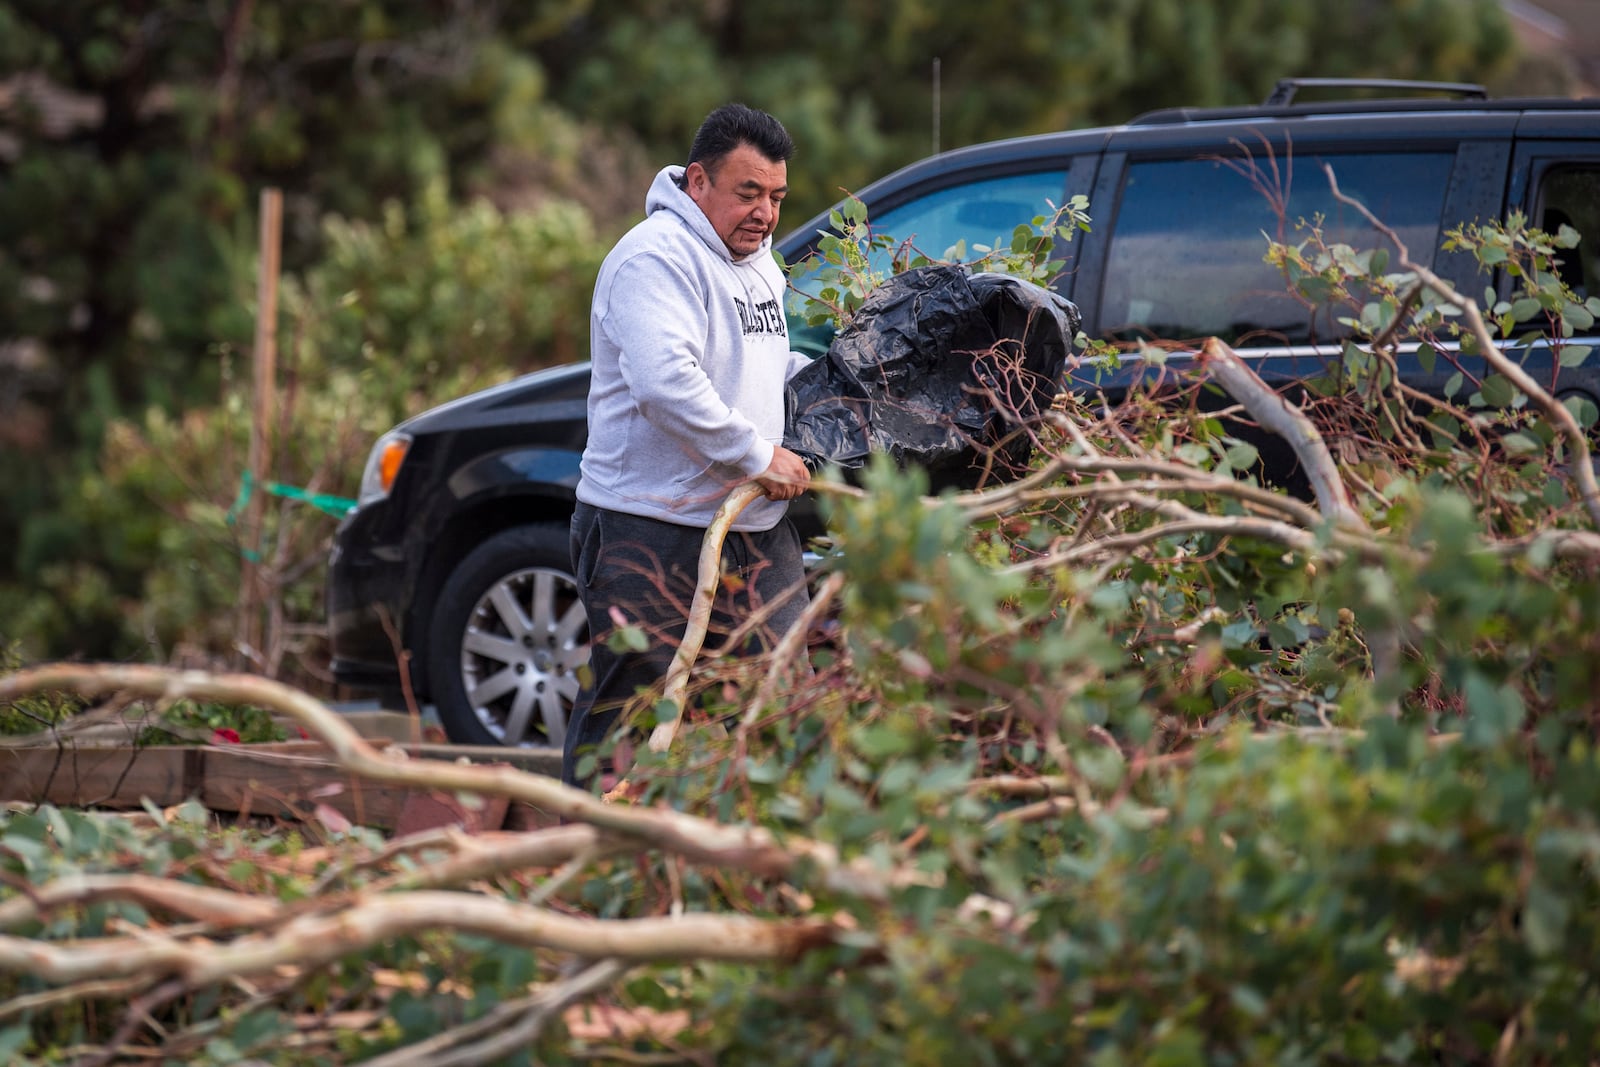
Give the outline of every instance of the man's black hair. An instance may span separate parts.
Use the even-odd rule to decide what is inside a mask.
[[[780,122],[769,114],[739,103],[728,103],[712,111],[701,124],[694,138],[687,163],[700,162],[707,171],[714,173],[722,159],[742,144],[750,144],[770,162],[786,162],[794,152],[793,140]]]

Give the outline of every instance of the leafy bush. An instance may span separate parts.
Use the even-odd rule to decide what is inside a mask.
[[[354,494],[368,448],[377,435],[408,415],[521,373],[575,358],[586,343],[587,323],[563,311],[584,302],[602,252],[583,212],[558,202],[510,216],[481,201],[457,209],[435,185],[411,214],[391,204],[381,227],[329,218],[325,226],[327,256],[301,276],[285,279],[276,424],[271,433],[270,471],[247,491],[268,493],[272,484],[327,497],[330,514],[283,496],[267,507],[260,542],[248,544],[241,523],[251,418],[251,376],[243,357],[227,348],[217,353],[223,372],[220,402],[173,417],[153,407],[139,420],[111,424],[96,468],[81,474],[59,517],[63,530],[91,531],[95,546],[76,562],[45,565],[27,586],[0,587],[0,617],[32,661],[67,656],[85,648],[107,649],[112,657],[196,663],[236,662],[312,685],[322,684],[322,567],[340,502]],[[276,611],[263,648],[239,648],[241,571],[246,557],[260,560],[270,577]]]
[[[125,1022],[143,1054],[192,1062],[351,1062],[417,1043],[484,1061],[487,1034],[521,1035],[505,1061],[558,1063],[660,1056],[782,1063],[1559,1064],[1584,1061],[1600,1043],[1600,766],[1591,709],[1600,680],[1600,557],[1583,436],[1536,387],[1483,388],[1440,409],[1398,390],[1386,369],[1387,323],[1415,315],[1418,331],[1448,331],[1465,303],[1415,304],[1417,271],[1315,243],[1276,252],[1301,284],[1316,276],[1380,334],[1345,360],[1343,388],[1312,395],[1306,409],[1326,426],[1389,426],[1337,467],[1306,438],[1307,456],[1348,483],[1327,513],[1253,484],[1251,456],[1193,396],[1209,374],[1175,393],[1137,395],[1109,416],[1065,401],[1037,427],[1038,467],[1025,483],[928,501],[923,478],[878,464],[856,490],[824,490],[836,543],[817,596],[834,598],[836,630],[786,686],[784,657],[705,665],[693,685],[726,729],[685,728],[669,752],[635,751],[628,786],[611,805],[495,770],[471,780],[500,791],[541,797],[577,824],[476,848],[430,836],[393,847],[358,833],[308,857],[277,836],[198,829],[200,812],[135,830],[102,831],[93,817],[45,811],[16,818],[0,835],[0,866],[33,886],[79,869],[136,869],[282,903],[269,917],[177,935],[126,900],[48,910],[0,940],[13,1014],[0,1045],[48,1063],[70,1045],[103,1049]],[[172,982],[152,970],[110,994],[96,984],[47,992],[31,967],[97,950],[109,916],[140,929],[123,951],[236,952],[241,944],[313,951],[294,932],[318,918],[372,937],[336,960],[247,975],[250,984]],[[710,916],[739,921],[737,943],[800,923],[805,938],[756,962],[711,939],[643,963],[627,955],[643,921],[663,916],[667,930]],[[452,916],[492,899],[515,907],[499,935],[438,923],[386,937],[371,909],[445,883]],[[527,931],[563,926],[574,909],[593,938],[526,949]],[[1461,236],[1538,251],[1544,239],[1512,222]],[[1548,271],[1537,269],[1537,315],[1576,315]],[[560,854],[532,867],[506,857],[533,842]],[[608,1009],[600,1026],[560,1006],[585,997]],[[105,1002],[167,993],[125,1016]],[[440,763],[435,781],[466,789],[461,768]],[[3,890],[6,914],[26,912],[32,897]],[[418,761],[378,761],[386,781]]]
[[[24,735],[38,732],[64,721],[81,709],[82,702],[63,694],[49,694],[0,704],[0,736]],[[0,646],[0,676],[13,672],[22,665],[15,646]]]

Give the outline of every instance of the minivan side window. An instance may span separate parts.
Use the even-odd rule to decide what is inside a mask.
[[[1248,160],[1201,159],[1136,161],[1129,164],[1109,247],[1099,312],[1100,334],[1113,340],[1196,340],[1214,335],[1240,348],[1329,342],[1349,333],[1335,321],[1344,312],[1310,308],[1291,292],[1280,271],[1263,259],[1269,239],[1297,243],[1307,235],[1295,223],[1322,216],[1325,240],[1362,250],[1390,245],[1356,210],[1334,199],[1321,164],[1331,164],[1342,192],[1362,204],[1400,236],[1412,254],[1428,263],[1438,242],[1442,209],[1454,160],[1452,152],[1421,153],[1344,155],[1277,160],[1278,178],[1273,180],[1269,163],[1257,160],[1253,181]],[[1287,187],[1283,226],[1258,181],[1264,176],[1273,187]]]
[[[976,180],[944,187],[879,213],[868,211],[872,232],[893,238],[897,248],[908,240],[916,251],[933,260],[955,259],[956,248],[965,242],[960,261],[971,262],[984,254],[977,246],[1009,247],[1014,229],[1038,216],[1050,216],[1063,199],[1068,175],[1064,168]],[[792,292],[787,304],[792,348],[817,356],[825,351],[832,335],[830,329],[805,326],[799,315],[803,300]],[[890,253],[874,252],[869,261],[873,269],[886,277],[891,269]],[[821,289],[813,272],[791,283],[802,292],[813,295]]]
[[[886,211],[870,219],[875,232],[893,237],[898,244],[909,240],[916,250],[931,259],[971,261],[983,255],[975,246],[1009,247],[1014,229],[1040,216],[1048,217],[1061,202],[1066,182],[1066,171],[1054,170],[977,181],[945,188]],[[962,256],[955,256],[957,246],[965,242]],[[889,264],[886,260],[873,266],[886,270]]]

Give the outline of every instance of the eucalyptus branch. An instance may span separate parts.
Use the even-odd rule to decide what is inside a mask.
[[[1075,812],[1091,818],[1113,810],[1144,827],[1165,823],[1172,815],[1167,808],[1142,806],[1125,803],[1119,804],[1113,809],[1108,809],[1096,802],[1086,801],[1069,796],[1052,794],[1038,801],[998,813],[990,819],[988,825],[994,827],[1012,823],[1028,823],[1042,821]]]
[[[149,911],[166,912],[216,927],[254,927],[273,921],[283,914],[278,904],[234,892],[142,874],[73,874],[32,889],[30,895],[19,896],[0,903],[0,929],[9,929],[37,919],[60,907],[89,905],[114,900],[135,903]]]
[[[1493,368],[1507,379],[1544,413],[1567,443],[1572,457],[1571,467],[1591,523],[1600,528],[1600,484],[1596,480],[1587,436],[1570,410],[1536,382],[1515,362],[1507,357],[1493,341],[1476,302],[1456,290],[1454,286],[1411,258],[1407,247],[1392,228],[1380,221],[1363,203],[1341,192],[1331,164],[1324,167],[1334,198],[1356,210],[1395,245],[1402,265],[1443,299],[1461,309],[1479,351]]]
[[[625,850],[625,842],[614,836],[602,838],[592,826],[576,824],[515,833],[464,834],[452,829],[448,842],[455,854],[409,870],[400,871],[372,883],[367,887],[369,891],[378,891],[446,888],[518,870],[558,867],[586,857],[599,859]]]
[[[128,937],[89,939],[60,943],[0,934],[0,970],[61,983],[138,975],[152,983],[172,976],[193,989],[230,979],[274,973],[279,967],[316,968],[403,936],[444,929],[490,938],[504,944],[639,962],[672,960],[789,961],[832,942],[837,932],[831,923],[815,919],[766,920],[736,915],[691,914],[670,918],[598,920],[578,918],[509,900],[464,892],[419,891],[355,898],[333,912],[295,915],[268,933],[248,935],[229,941],[192,937],[178,939],[147,931]]]
[[[1489,550],[1503,558],[1531,554],[1536,551],[1548,551],[1554,558],[1569,560],[1600,560],[1600,533],[1582,530],[1546,529],[1520,537],[1494,542]]]
[[[999,775],[970,780],[965,787],[968,793],[981,795],[992,794],[1010,797],[1040,798],[1074,793],[1076,786],[1072,780],[1064,776],[1023,777],[1016,775]]]
[[[493,1062],[530,1045],[552,1017],[579,999],[609,987],[628,972],[625,962],[609,959],[595,962],[577,974],[551,985],[530,996],[500,1004],[480,1018],[394,1052],[366,1061],[367,1067],[470,1067]]]
[[[1199,364],[1206,374],[1243,405],[1262,427],[1276,434],[1290,445],[1312,485],[1322,514],[1333,521],[1366,531],[1367,525],[1350,501],[1332,457],[1315,425],[1298,409],[1270,387],[1225,343],[1213,337],[1206,340],[1200,353]]]
[[[1058,452],[1025,478],[993,489],[958,494],[952,498],[971,520],[1004,514],[1026,501],[1039,499],[1035,494],[1067,473],[1086,475],[1109,473],[1121,476],[1147,475],[1170,481],[1174,490],[1228,495],[1264,511],[1270,511],[1308,528],[1318,524],[1318,511],[1293,497],[1235,479],[1218,476],[1183,464],[1147,457],[1109,457],[1095,451],[1082,455]],[[1044,416],[1052,426],[1071,436],[1082,437],[1070,418],[1052,411]]]
[[[741,724],[744,729],[753,724],[763,708],[772,700],[785,672],[802,653],[811,627],[829,608],[844,586],[845,577],[841,572],[829,575],[822,583],[811,601],[774,650],[767,670],[754,695],[747,705]]]
[[[327,744],[336,763],[346,771],[368,780],[395,785],[508,797],[570,822],[581,822],[642,845],[653,846],[695,862],[732,866],[765,876],[782,877],[799,874],[844,893],[882,899],[895,885],[916,883],[920,875],[913,871],[880,871],[864,861],[843,861],[830,844],[786,836],[782,842],[762,828],[729,826],[676,811],[609,804],[588,792],[570,787],[554,779],[509,767],[410,759],[397,749],[380,752],[344,719],[311,696],[274,680],[243,674],[214,674],[141,665],[56,664],[26,669],[0,678],[0,705],[33,693],[63,691],[92,696],[121,692],[171,699],[186,698],[261,706],[283,712]]]
[[[1188,479],[1141,478],[1105,480],[1035,489],[1017,496],[1008,512],[1020,511],[1033,506],[1069,500],[1084,500],[1099,504],[1112,503],[1134,492],[1148,497],[1154,494],[1230,495],[1216,485],[1219,480],[1236,485],[1244,484],[1196,470]],[[1298,525],[1297,519],[1306,517],[1304,511],[1291,507],[1264,506],[1264,502],[1257,499],[1240,497],[1238,503],[1259,516]],[[1285,502],[1288,497],[1278,497]]]
[[[648,741],[651,751],[663,752],[669,749],[682,720],[690,670],[704,642],[709,624],[721,567],[721,553],[726,536],[740,512],[765,492],[759,484],[752,482],[740,485],[731,492],[716,512],[705,534],[699,559],[697,584],[683,639],[676,651],[666,676],[663,698],[675,711],[671,719],[658,722]]]
[[[71,1004],[98,1000],[113,1001],[126,1001],[147,987],[147,983],[135,977],[130,979],[105,980],[92,979],[30,994],[12,996],[0,1001],[0,1021],[47,1011]]]

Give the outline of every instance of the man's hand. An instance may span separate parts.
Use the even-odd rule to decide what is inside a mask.
[[[762,487],[769,500],[790,500],[798,497],[804,492],[810,480],[810,471],[797,454],[778,445],[766,470],[753,480]]]

